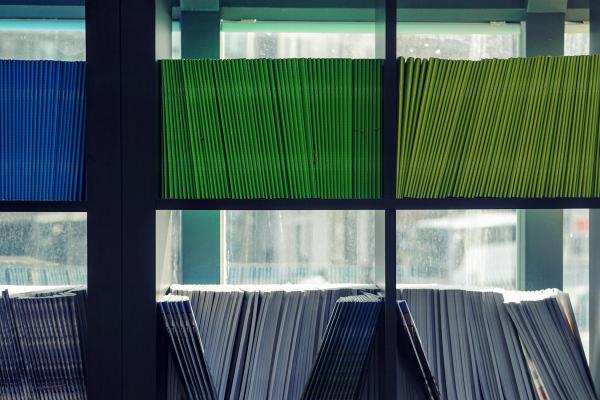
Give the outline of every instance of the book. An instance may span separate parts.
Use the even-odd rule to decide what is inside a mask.
[[[85,62],[37,61],[0,60],[0,144],[0,200],[21,201],[75,201],[84,199],[85,155]]]
[[[600,74],[600,56],[594,55],[567,57],[536,57],[500,59],[485,59],[476,61],[402,58],[398,60],[399,88],[397,174],[397,198],[583,198],[598,197],[600,190],[598,178],[599,159],[597,155],[599,146],[598,136],[600,112],[597,87]]]
[[[86,399],[85,366],[86,358],[85,337],[87,333],[85,315],[85,289],[47,290],[10,294],[5,289],[0,300],[0,317],[2,322],[0,330],[2,361],[0,368],[2,372],[0,379],[0,394],[6,399],[45,398]]]
[[[381,193],[381,60],[355,59],[253,59],[203,60],[164,60],[160,62],[162,93],[162,148],[163,198],[378,198]]]

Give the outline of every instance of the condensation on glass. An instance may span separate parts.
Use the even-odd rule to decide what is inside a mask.
[[[14,213],[0,213],[0,285],[86,285],[87,257],[87,213],[47,212],[16,212]]]
[[[227,28],[221,32],[221,58],[375,58],[375,42],[374,25],[367,23],[288,23],[284,25],[273,24],[271,32],[261,23],[229,23]],[[407,57],[459,59],[505,58],[519,56],[519,34],[518,25],[501,24],[497,26],[489,24],[400,24],[397,42],[397,55]]]
[[[11,60],[46,60],[69,61],[85,61],[85,30],[83,21],[49,20],[0,20],[0,59]]]
[[[565,25],[564,46],[564,54],[568,56],[583,55],[588,55],[590,43],[589,38],[589,23],[568,23]]]
[[[224,283],[233,284],[277,284],[292,283],[297,284],[342,283],[372,283],[374,275],[374,239],[375,235],[374,216],[375,211],[222,211],[224,224],[223,230],[224,251],[222,262]]]
[[[585,209],[569,209],[563,211],[563,290],[568,293],[572,304],[585,352],[589,357],[589,210]]]
[[[355,59],[375,57],[374,33],[345,33],[325,32],[321,33],[309,32],[222,32],[221,35],[223,44],[221,58],[351,58]]]
[[[397,211],[397,249],[396,253],[397,279],[398,284],[444,284],[466,286],[496,287],[514,289],[518,287],[517,248],[516,232],[517,226],[517,210],[428,210],[426,211]]]
[[[400,24],[398,28],[399,32],[397,38],[397,55],[403,57],[426,58],[435,58],[459,60],[476,60],[494,58],[507,58],[519,56],[520,30],[518,24],[493,23],[489,24],[453,24],[443,23],[441,24]]]

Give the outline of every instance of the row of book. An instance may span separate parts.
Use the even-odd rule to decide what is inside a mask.
[[[431,370],[443,398],[448,400],[493,399],[598,399],[583,349],[568,296],[557,290],[550,290],[531,292],[515,292],[496,290],[468,290],[433,287],[406,287],[398,290],[398,296],[404,298],[409,305]],[[399,396],[404,396],[414,390],[415,382],[400,379]]]
[[[380,364],[374,342],[381,328],[382,297],[372,294],[377,288],[366,286],[329,286],[320,288],[295,286],[247,287],[220,286],[178,286],[158,304],[170,336],[172,364],[169,373],[169,399],[234,399],[251,398],[280,399],[381,398],[377,384]],[[596,399],[597,395],[579,338],[568,296],[556,290],[518,292],[411,286],[399,288],[398,321],[398,398],[415,399]],[[80,289],[49,289],[20,293],[2,292],[0,306],[0,397],[8,399],[85,399],[86,293]]]
[[[341,297],[357,295],[364,290],[376,290],[368,286],[331,286],[318,288],[313,286],[268,286],[172,285],[171,294],[188,297],[196,320],[207,363],[218,399],[300,399],[319,351],[319,345],[325,334],[326,328],[336,302]],[[171,360],[168,379],[168,399],[179,399],[185,390],[178,374],[176,362]]]
[[[65,266],[56,264],[44,265],[23,265],[0,262],[0,285],[23,285],[27,286],[36,285],[71,285],[75,286],[80,285],[85,285],[87,281],[87,266]]]
[[[216,399],[215,387],[206,362],[206,357],[194,315],[191,308],[191,304],[188,297],[169,294],[165,296],[157,303],[171,344],[172,353],[175,358],[186,398],[193,400],[212,400]]]
[[[0,60],[0,172],[0,200],[58,200],[63,201],[82,200],[84,196],[85,128],[85,63],[79,62]]]
[[[319,59],[289,59],[281,60],[162,60],[162,111],[163,197],[168,198],[378,198],[381,193],[381,61],[373,60]],[[479,60],[399,59],[399,81],[397,198],[491,197],[495,198],[600,197],[599,150],[600,110],[599,97],[600,56],[578,56]],[[82,200],[85,195],[85,63],[77,62],[0,60],[0,185],[0,200]]]
[[[87,325],[86,318],[86,292],[82,289],[71,289],[59,290],[53,289],[14,294],[4,291],[0,300],[0,398],[12,400],[33,399],[77,400],[86,398],[85,370]]]
[[[302,399],[361,398],[368,398],[368,390],[376,381],[373,353],[376,332],[382,328],[382,310],[383,300],[381,296],[368,293],[340,298],[335,303],[313,366],[302,393]],[[220,376],[211,374],[206,367],[210,356],[203,344],[189,297],[169,294],[159,301],[158,305],[161,312],[171,346],[175,368],[171,371],[177,371],[181,390],[188,399],[211,400],[224,397],[216,393],[214,379],[218,380]],[[294,340],[303,328],[280,321],[280,332],[275,338],[277,345],[274,359],[270,358],[273,354],[255,354],[253,358],[257,364],[253,366],[252,379],[269,385],[268,391],[255,393],[250,396],[231,387],[229,398],[246,398],[285,399],[283,391],[289,379],[289,369],[294,357],[302,357],[303,353],[290,352],[289,347],[295,348]],[[251,328],[250,333],[256,335],[258,340],[265,336],[272,337],[272,333],[268,330],[270,324],[261,323]],[[274,380],[269,365],[274,360],[273,368],[279,368],[288,374],[288,380]],[[182,394],[170,390],[168,398],[182,398]],[[249,372],[240,370],[235,373],[247,378]],[[254,351],[251,347],[245,347],[238,351]],[[283,306],[280,312],[294,312]],[[204,307],[212,308],[210,303]],[[314,330],[305,334],[314,334]]]
[[[163,195],[167,198],[377,198],[381,191],[381,64],[381,60],[311,59],[251,60],[237,59],[233,60],[165,60],[161,62],[162,90],[162,113]]]
[[[382,65],[376,60],[287,59],[280,60],[171,60],[162,62],[163,152],[163,195],[168,198],[377,198],[380,194],[381,168],[380,90]],[[598,170],[600,143],[597,138],[600,128],[599,94],[600,58],[596,56],[545,57],[479,60],[399,59],[399,117],[396,192],[398,198],[486,198],[596,197],[600,195],[600,176]]]
[[[376,399],[381,395],[378,380],[381,350],[374,349],[373,339],[377,334],[378,308],[382,299],[375,295],[377,288],[366,286],[345,287],[251,286],[201,286],[173,285],[172,292],[189,300],[189,312],[197,325],[198,341],[218,399],[263,398],[267,399],[336,398],[333,393],[344,398]],[[400,288],[398,310],[398,399],[537,399],[541,398],[590,399],[597,398],[567,295],[555,290],[536,292],[511,292],[499,290],[468,290],[430,286]],[[185,391],[180,366],[172,359],[169,370],[168,399],[179,399]]]
[[[399,112],[397,182],[397,198],[491,197],[495,198],[596,197],[600,195],[599,153],[600,111],[600,56],[576,56],[572,57],[544,57],[483,60],[479,61],[400,58],[399,63]]]

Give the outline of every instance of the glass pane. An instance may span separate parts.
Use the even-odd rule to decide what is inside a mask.
[[[38,212],[32,213],[0,213],[0,285],[86,285],[87,251],[87,232],[86,227],[87,213],[70,213],[56,212],[46,213]]]
[[[564,43],[564,54],[568,56],[573,55],[589,55],[589,24],[577,24],[573,23],[571,24],[566,24],[565,28]]]
[[[156,276],[157,288],[162,289],[165,293],[170,283],[177,283],[182,281],[181,260],[182,243],[181,220],[182,212],[176,210],[170,211],[164,210],[160,210],[156,212]]]
[[[299,57],[330,58],[375,58],[375,37],[373,24],[365,23],[264,23],[223,23],[221,58],[295,58]],[[519,26],[515,24],[445,24],[407,23],[398,25],[397,55],[406,57],[462,59],[505,58],[519,56]]]
[[[491,58],[505,58],[516,57],[520,54],[518,52],[519,36],[516,34],[399,34],[397,42],[397,55],[405,57],[426,58],[435,58],[465,60],[475,60]]]
[[[375,37],[373,32],[221,32],[221,38],[223,43],[221,58],[352,58],[375,58]]]
[[[225,283],[232,284],[330,283],[373,283],[374,265],[374,211],[224,211],[224,247],[223,274]]]
[[[430,283],[466,286],[483,286],[507,288],[517,288],[518,281],[516,232],[517,222],[517,210],[457,210],[431,211],[397,211],[397,249],[396,253],[397,279],[398,284],[419,283]]]
[[[569,295],[575,314],[577,323],[586,355],[589,355],[589,210],[583,209],[574,209],[570,210],[564,210],[563,217],[563,256],[564,260],[563,275],[563,288]]]
[[[85,61],[85,25],[83,21],[38,20],[0,20],[0,59],[31,60]]]

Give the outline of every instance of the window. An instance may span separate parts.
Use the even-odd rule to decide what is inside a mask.
[[[40,212],[20,212],[16,213],[0,213],[0,285],[81,285],[86,283],[87,249],[86,213]]]
[[[375,36],[373,23],[343,23],[339,22],[327,23],[297,22],[232,22],[224,21],[222,25],[221,38],[221,58],[375,58]]]
[[[222,253],[223,283],[234,284],[316,283],[372,283],[374,271],[374,240],[375,234],[374,219],[375,211],[223,211],[222,235],[224,254]]]
[[[0,20],[0,59],[78,61],[85,60],[85,26],[84,21],[72,20]]]
[[[493,23],[489,24],[428,23],[398,23],[397,55],[405,57],[477,60],[487,58],[502,58],[517,57],[519,53],[520,28],[518,24]]]
[[[222,211],[222,235],[222,282],[232,284],[283,283],[373,283],[375,252],[375,211]],[[517,258],[517,210],[452,210],[448,211],[397,211],[397,283],[429,283],[474,286],[499,287],[513,289],[518,287],[519,277]]]
[[[373,281],[374,251],[374,212],[338,211],[226,211],[222,220],[222,275],[227,283],[344,282],[365,283]],[[398,282],[430,282],[515,287],[517,278],[516,231],[516,212],[454,211],[450,212],[416,212],[398,213],[399,230],[398,255]],[[370,58],[375,56],[374,23],[233,22],[223,21],[221,37],[221,58],[242,58],[337,57]],[[519,24],[446,24],[400,23],[399,27],[398,53],[406,56],[460,58],[507,57],[518,56]],[[470,230],[468,224],[475,221],[480,225]]]
[[[86,285],[87,249],[86,213],[48,212],[19,212],[17,213],[0,213],[0,285]],[[0,59],[78,61],[85,60],[85,25],[83,20],[0,20]]]
[[[564,289],[569,295],[574,310],[577,323],[586,355],[589,355],[589,210],[583,209],[574,209],[570,210],[564,210],[563,219],[563,284]]]
[[[565,25],[564,46],[564,54],[568,56],[571,55],[589,55],[589,23],[568,23]]]
[[[221,37],[222,46],[221,58],[294,58],[299,57],[340,58],[375,58],[375,44],[374,23],[355,23],[249,22],[223,22]],[[443,24],[421,23],[399,23],[398,28],[397,55],[407,57],[463,59],[504,58],[519,56],[519,24]]]
[[[414,283],[430,283],[469,286],[499,287],[513,289],[518,287],[517,250],[516,232],[517,222],[517,210],[447,210],[445,211],[397,211],[397,249],[396,253],[397,275],[397,282],[401,284]]]

